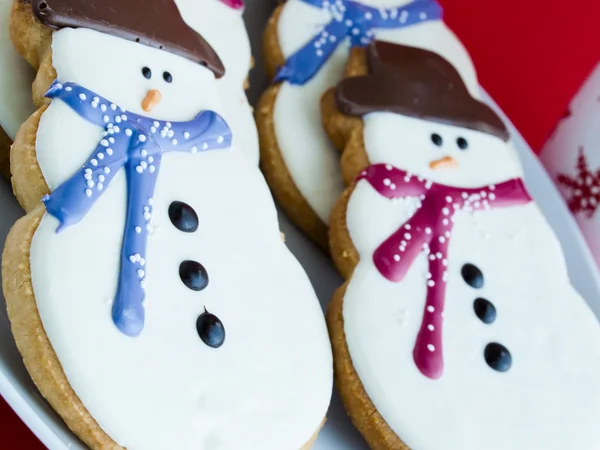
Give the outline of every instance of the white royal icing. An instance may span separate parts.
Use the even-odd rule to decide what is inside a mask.
[[[217,85],[225,108],[229,113],[227,120],[239,140],[243,142],[243,152],[258,165],[259,153],[258,135],[254,119],[252,107],[249,103],[243,87],[249,71],[251,56],[251,50],[248,36],[242,16],[242,10],[235,10],[218,0],[199,1],[195,0],[175,0],[185,22],[192,28],[202,35],[220,57],[226,69],[226,73]]]
[[[560,244],[535,204],[456,214],[449,247],[443,337],[444,373],[436,381],[422,375],[413,359],[413,350],[423,317],[429,268],[426,254],[421,252],[402,281],[394,284],[383,277],[373,263],[373,251],[415,213],[419,198],[390,200],[376,192],[366,180],[360,180],[352,194],[347,209],[347,227],[361,258],[348,285],[343,304],[344,330],[352,362],[370,399],[393,431],[411,448],[466,450],[545,449],[598,449],[600,442],[596,429],[600,416],[600,392],[597,381],[600,370],[600,327],[594,315],[570,284]],[[495,137],[464,129],[386,113],[376,113],[365,116],[365,146],[371,162],[385,162],[437,183],[469,187],[499,183],[521,175],[514,148]],[[493,341],[504,345],[512,355],[512,368],[502,373],[492,370],[484,359],[484,348]],[[495,322],[486,325],[474,314],[473,301],[480,297],[491,301],[498,311]],[[462,280],[461,267],[470,262],[482,270],[485,282],[481,289],[473,289]],[[459,161],[456,169],[429,170],[428,162],[450,155]],[[390,133],[405,133],[402,146],[390,146]],[[441,148],[431,144],[430,135],[435,132],[445,140]],[[468,139],[468,150],[460,150],[455,143],[458,136]]]
[[[34,111],[31,93],[31,87],[35,74],[33,70],[15,51],[10,40],[9,31],[9,20],[12,0],[0,0],[0,64],[2,68],[0,72],[0,126],[10,138],[14,139],[20,126]]]
[[[199,449],[256,449],[275,450],[300,448],[317,430],[326,413],[332,389],[332,356],[322,312],[309,280],[280,238],[276,211],[265,182],[257,167],[234,148],[195,153],[164,153],[154,196],[152,225],[148,243],[146,270],[146,322],[140,337],[130,338],[118,331],[111,318],[111,300],[115,296],[126,205],[126,177],[121,170],[81,222],[56,234],[57,219],[45,215],[31,243],[31,268],[33,288],[43,326],[72,388],[102,429],[120,445],[130,450]],[[59,78],[78,83],[141,115],[140,103],[148,89],[160,89],[164,98],[151,114],[158,119],[188,120],[204,109],[222,110],[213,75],[206,68],[171,54],[88,30],[65,29],[55,33],[53,45]],[[37,157],[50,189],[56,188],[80,167],[100,140],[100,129],[87,123],[61,101],[54,100],[42,118],[37,136]],[[223,322],[227,337],[221,349],[209,348],[199,339],[195,324],[204,307]],[[170,203],[177,200],[190,204],[200,217],[198,231],[184,234],[173,226],[167,213]],[[183,285],[177,269],[183,260],[198,260],[208,270],[210,285],[199,293]],[[158,73],[168,69],[173,75],[174,82],[167,87],[161,77],[143,78],[139,69],[146,64]],[[102,46],[104,56],[85,65],[72,63],[82,52]]]
[[[324,223],[328,223],[331,210],[344,188],[339,168],[339,151],[332,147],[322,127],[319,101],[322,94],[342,79],[349,52],[349,44],[341,44],[314,78],[302,86],[283,83],[276,100],[274,114],[275,131],[279,148],[294,182],[311,207]],[[376,39],[418,47],[437,52],[454,64],[473,95],[478,96],[479,88],[472,63],[465,49],[453,33],[440,20],[393,30],[376,30]],[[285,5],[278,21],[278,36],[279,44],[285,58],[289,57],[309,41],[321,27],[332,19],[328,12],[307,4],[301,0],[288,0]],[[379,7],[403,6],[411,0],[370,0],[359,2],[370,6]]]

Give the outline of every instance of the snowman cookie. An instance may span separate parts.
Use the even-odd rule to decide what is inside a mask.
[[[362,48],[375,37],[382,40],[420,47],[438,52],[457,66],[473,95],[478,95],[479,89],[474,69],[468,54],[455,36],[443,23],[441,6],[434,0],[288,0],[274,11],[266,30],[263,44],[268,76],[274,80],[274,84],[264,93],[257,108],[256,117],[259,130],[262,169],[276,198],[293,221],[325,249],[327,248],[327,227],[332,207],[345,187],[339,172],[339,154],[331,145],[322,127],[319,105],[321,95],[341,80],[351,47]]]
[[[80,73],[87,72],[90,77],[93,64],[78,64],[78,61],[100,58],[118,65],[129,55],[95,55],[87,49],[99,44],[95,41],[95,35],[83,36],[75,30],[81,25],[75,22],[68,23],[64,29],[57,30],[56,25],[43,19],[50,14],[62,14],[65,6],[57,5],[58,11],[49,11],[47,7],[35,12],[31,1],[14,0],[10,26],[11,38],[16,49],[38,72],[33,85],[34,104],[39,108],[24,125],[18,134],[11,159],[11,163],[16,182],[13,187],[17,198],[23,207],[28,210],[37,205],[42,195],[48,193],[47,175],[40,170],[35,160],[35,149],[27,147],[26,143],[32,141],[29,135],[35,132],[50,101],[43,96],[54,79],[62,79],[71,72]],[[203,41],[224,55],[216,86],[222,100],[222,111],[218,111],[227,121],[237,139],[245,144],[240,147],[251,162],[258,163],[258,139],[251,108],[247,101],[243,88],[251,59],[249,43],[239,7],[217,0],[208,0],[201,2],[193,0],[175,0],[176,4],[186,24],[200,34],[208,36]],[[140,67],[140,71],[146,66],[149,70],[144,76],[150,80],[158,78],[169,84],[169,72],[148,65]],[[101,82],[102,72],[96,71],[97,83]],[[120,89],[128,89],[127,80],[123,80]],[[42,119],[41,128],[45,126],[46,121]],[[89,41],[83,46],[81,39]],[[19,184],[18,180],[22,180],[26,185]],[[146,39],[152,39],[151,32]]]
[[[600,368],[600,324],[570,283],[560,245],[523,183],[521,168],[504,124],[488,106],[472,97],[456,69],[434,52],[376,41],[367,48],[366,56],[357,50],[348,67],[360,67],[363,74],[343,80],[333,92],[338,111],[325,126],[354,158],[341,158],[346,173],[354,172],[358,177],[337,202],[331,220],[331,253],[347,281],[335,294],[327,315],[334,353],[336,384],[352,420],[372,447],[379,449],[468,450],[599,449],[600,391],[597,381]]]
[[[37,128],[22,137],[48,183],[49,194],[10,230],[3,256],[3,288],[14,338],[32,377],[40,391],[76,435],[90,448],[139,450],[190,449],[275,450],[309,448],[321,426],[330,401],[333,373],[331,350],[323,313],[306,274],[281,240],[276,211],[267,186],[258,168],[236,146],[234,132],[217,112],[223,108],[217,86],[224,67],[219,56],[203,37],[185,24],[174,1],[103,1],[103,8],[75,0],[33,0],[36,19],[54,27],[54,60],[63,58],[57,48],[68,52],[75,62],[61,69],[45,95],[50,101]],[[82,55],[96,52],[103,56],[84,61]],[[71,45],[62,48],[63,35]]]

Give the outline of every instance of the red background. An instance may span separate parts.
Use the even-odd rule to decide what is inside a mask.
[[[446,21],[456,32],[469,50],[477,67],[481,83],[508,115],[535,151],[539,151],[545,140],[565,110],[571,98],[585,78],[600,59],[600,0],[579,0],[568,2],[557,0],[440,0],[444,6]],[[0,449],[43,449],[43,447],[14,414],[0,398]]]

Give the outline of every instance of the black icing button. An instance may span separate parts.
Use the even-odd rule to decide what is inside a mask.
[[[477,289],[482,288],[484,283],[484,279],[482,271],[476,266],[472,264],[468,263],[462,267],[461,272],[463,278],[466,283],[472,287]]]
[[[180,264],[179,272],[182,282],[190,289],[196,291],[200,291],[206,288],[209,282],[207,271],[199,262],[187,260]]]
[[[176,228],[183,232],[189,233],[194,232],[198,229],[199,222],[197,214],[191,206],[183,202],[175,201],[170,204],[168,212],[170,220]]]
[[[473,305],[475,313],[480,320],[486,324],[490,324],[494,322],[496,318],[496,309],[494,305],[489,301],[483,298],[478,298],[474,301],[474,305]]]
[[[499,372],[505,372],[509,370],[512,364],[512,358],[510,353],[508,349],[502,345],[498,343],[491,343],[486,346],[484,353],[484,357],[487,364],[493,369]]]
[[[208,346],[214,348],[218,348],[223,345],[226,335],[224,326],[220,319],[214,315],[205,310],[205,312],[198,317],[196,324],[196,329],[201,340]]]

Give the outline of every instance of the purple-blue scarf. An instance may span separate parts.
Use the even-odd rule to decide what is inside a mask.
[[[308,4],[329,11],[332,20],[327,24],[312,38],[310,42],[288,58],[284,65],[280,68],[275,78],[274,82],[286,81],[295,85],[303,85],[313,78],[335,50],[345,39],[349,39],[353,47],[364,47],[374,39],[374,29],[397,29],[407,27],[428,21],[438,20],[442,18],[442,7],[434,0],[416,0],[402,7],[390,8],[375,8],[350,0],[301,0]]]
[[[122,168],[126,171],[127,183],[127,208],[121,255],[118,286],[112,309],[112,318],[119,330],[129,336],[137,336],[143,331],[145,316],[145,310],[143,305],[147,242],[153,210],[153,195],[163,153],[175,151],[193,153],[230,147],[233,134],[221,116],[211,111],[204,111],[188,122],[169,122],[156,120],[129,112],[97,94],[75,83],[61,83],[57,80],[51,86],[45,97],[62,100],[83,119],[104,129],[103,137],[82,168],[43,199],[47,212],[58,219],[60,223],[57,232],[80,221],[109,186],[116,173]]]

